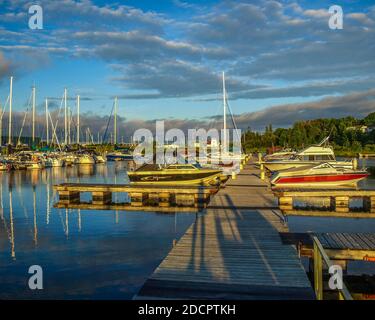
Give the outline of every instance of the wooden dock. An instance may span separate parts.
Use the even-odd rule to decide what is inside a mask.
[[[277,200],[264,182],[259,179],[259,170],[252,165],[246,165],[236,179],[232,179],[214,196],[204,214],[199,215],[196,220],[142,287],[135,299],[314,299],[315,295],[294,246],[282,243],[279,232],[287,232],[288,229],[278,208]]]
[[[274,189],[274,193],[278,197],[279,205],[283,215],[312,216],[323,216],[353,218],[375,218],[375,190],[338,189],[332,190],[328,189],[314,190],[310,190],[298,189],[294,190],[290,189],[286,190]],[[302,200],[300,199],[318,200],[327,199],[328,205],[318,207],[314,206],[306,208],[306,206],[300,207],[295,205],[296,200]],[[355,199],[362,199],[362,205],[357,208],[351,208],[350,202]]]
[[[210,197],[218,191],[219,187],[195,186],[166,186],[162,187],[158,186],[135,186],[124,184],[98,184],[76,183],[62,183],[53,187],[59,193],[59,201],[53,206],[59,208],[85,209],[92,210],[122,210],[145,211],[175,212],[177,207],[183,211],[189,212],[202,210],[209,203]],[[113,202],[113,193],[123,193],[127,194],[130,202],[120,203]],[[81,202],[81,193],[90,193],[92,200],[88,202]]]
[[[337,260],[349,260],[370,261],[375,262],[375,234],[369,233],[310,233],[296,234],[290,233],[282,235],[283,241],[285,243],[293,244],[298,247],[301,256],[312,258],[313,256],[313,243],[312,239],[314,236],[318,239],[325,251],[325,252],[330,259]]]

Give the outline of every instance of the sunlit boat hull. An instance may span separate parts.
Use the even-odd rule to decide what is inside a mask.
[[[80,157],[79,157],[76,163],[80,165],[94,165],[95,163],[95,161],[93,157],[89,156],[82,156]]]
[[[296,188],[300,187],[309,188],[325,187],[329,186],[334,187],[338,186],[355,185],[361,180],[365,178],[370,174],[364,171],[349,171],[345,170],[341,172],[339,170],[338,172],[315,174],[304,174],[301,170],[301,174],[291,172],[290,174],[285,173],[281,172],[275,175],[275,177],[271,180],[271,184],[277,187],[291,187]]]
[[[301,161],[295,160],[297,161],[271,161],[267,162],[267,161],[263,163],[266,169],[272,172],[286,170],[294,168],[298,168],[305,167],[311,165],[317,165],[323,162],[321,161]],[[352,162],[348,161],[333,161],[329,162],[332,166],[341,168],[352,169],[353,166]]]
[[[116,153],[112,154],[107,154],[106,158],[108,162],[109,161],[128,161],[133,160],[133,155],[131,154],[119,154]]]
[[[167,172],[159,171],[128,172],[128,174],[131,184],[138,185],[209,185],[217,183],[221,180],[221,176],[222,172],[219,170],[200,170],[200,172],[190,172],[187,170],[184,172],[177,172],[182,170],[178,170],[176,173],[171,170]]]

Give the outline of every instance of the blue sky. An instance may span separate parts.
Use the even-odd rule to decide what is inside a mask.
[[[104,117],[111,111],[113,95],[120,96],[120,110],[128,121],[145,121],[157,119],[205,120],[221,112],[221,72],[225,70],[231,107],[243,126],[261,127],[269,121],[278,126],[289,126],[294,120],[323,116],[365,115],[374,108],[375,7],[372,1],[268,1],[264,0],[244,1],[221,1],[145,0],[118,1],[72,0],[52,1],[0,0],[0,103],[4,103],[8,94],[9,76],[14,75],[14,105],[16,110],[24,110],[34,82],[37,88],[37,102],[42,113],[44,97],[61,97],[66,86],[70,97],[80,94],[84,98],[80,110]],[[28,7],[36,3],[43,7],[44,30],[30,30],[28,26]],[[344,30],[331,30],[328,26],[328,8],[334,4],[342,6],[344,13]]]

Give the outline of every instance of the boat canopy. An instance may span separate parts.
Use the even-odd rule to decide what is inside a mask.
[[[295,155],[295,158],[298,158],[302,160],[314,161],[315,160],[335,160],[334,150],[330,147],[315,146],[311,146],[301,151]]]

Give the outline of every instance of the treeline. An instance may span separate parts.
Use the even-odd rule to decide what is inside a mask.
[[[357,119],[353,117],[348,117],[337,119],[321,119],[302,121],[298,121],[290,128],[278,128],[274,130],[271,125],[267,126],[264,133],[255,132],[249,129],[243,133],[242,138],[243,144],[247,152],[264,151],[279,147],[283,148],[290,147],[288,148],[299,149],[314,144],[318,143],[330,134],[330,142],[333,146],[338,154],[347,155],[352,155],[361,152],[375,152],[375,112],[362,119]]]

